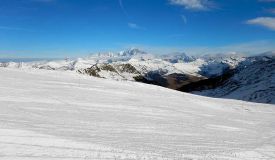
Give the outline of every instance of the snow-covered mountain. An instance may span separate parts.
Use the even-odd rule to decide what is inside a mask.
[[[269,68],[269,66],[266,62],[266,60],[274,59],[274,52],[269,52],[261,54],[257,56],[249,57],[237,53],[217,54],[198,56],[197,57],[189,56],[184,53],[175,53],[164,55],[154,55],[138,49],[131,49],[115,53],[101,53],[82,58],[71,60],[38,61],[36,62],[8,62],[0,63],[0,67],[30,69],[30,68],[50,70],[70,71],[106,79],[130,81],[135,81],[163,86],[168,88],[191,92],[191,91],[204,90],[201,94],[209,96],[232,98],[258,102],[275,103],[271,100],[273,97],[272,79],[275,73],[270,70],[265,70],[266,73],[258,80],[258,73],[254,74],[252,73],[258,68]],[[231,93],[233,86],[228,84],[232,84],[237,83],[235,79],[230,77],[235,75],[243,77],[238,80],[238,83],[245,83],[241,85],[254,88],[256,84],[259,81],[271,84],[264,87],[262,85],[258,86],[258,89],[245,93],[236,91]],[[246,83],[246,77],[257,81],[250,81],[252,85]],[[260,95],[255,95],[255,92],[261,90]],[[230,91],[231,95],[226,96]],[[223,84],[227,80],[227,84]],[[236,96],[239,94],[244,96]],[[251,98],[255,96],[259,98]],[[266,87],[271,89],[264,88]]]
[[[275,156],[275,132],[274,128],[275,116],[275,105],[258,104],[226,99],[215,99],[179,92],[161,87],[133,82],[122,82],[105,79],[101,79],[69,72],[39,70],[0,68],[0,149],[0,160],[42,160],[51,159],[66,160],[70,159],[79,160],[103,160],[107,159],[118,160],[211,160],[272,160]]]
[[[52,70],[67,70],[76,71],[80,73],[93,72],[97,72],[90,75],[96,75],[103,78],[110,78],[118,80],[134,80],[134,76],[142,76],[149,80],[156,80],[152,77],[154,77],[156,73],[158,76],[165,77],[170,75],[175,74],[199,77],[201,79],[222,74],[226,70],[230,68],[234,68],[238,63],[244,60],[244,57],[233,58],[229,56],[221,58],[211,58],[211,60],[208,56],[202,57],[196,57],[188,56],[184,53],[175,53],[164,55],[152,55],[138,49],[131,49],[117,53],[101,53],[84,58],[79,58],[75,60],[42,61],[23,63],[24,62],[19,63],[11,62],[0,63],[0,67],[17,68],[32,68]],[[121,72],[119,68],[121,66],[130,66],[135,68],[139,74],[134,74],[133,77],[131,72],[125,71]],[[105,65],[114,68],[106,71]],[[128,73],[130,75],[125,75]]]
[[[141,60],[155,59],[156,57],[155,55],[149,54],[146,52],[136,48],[132,48],[130,49],[129,49],[115,53],[113,52],[102,53],[94,54],[91,55],[87,58],[85,59],[92,59],[96,60],[97,63],[105,63],[120,62],[128,61],[133,58]]]
[[[159,56],[162,57],[160,58],[166,61],[168,61],[172,63],[185,62],[191,62],[196,60],[196,57],[192,56],[189,56],[187,55],[183,52],[177,52],[173,53]]]
[[[262,56],[253,57],[249,58],[245,61],[241,63],[236,70],[232,77],[225,81],[214,89],[206,90],[199,92],[192,92],[197,94],[210,96],[213,97],[217,97],[237,99],[255,102],[266,103],[270,103],[275,104],[275,58],[270,56],[264,55],[266,56],[260,55]]]

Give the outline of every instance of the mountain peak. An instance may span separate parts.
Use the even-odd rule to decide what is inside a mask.
[[[148,54],[148,53],[137,48],[131,48],[124,51],[122,51],[118,54],[121,56],[132,56],[141,55]]]
[[[160,56],[163,58],[163,59],[172,63],[176,63],[180,61],[186,62],[190,62],[195,60],[197,58],[191,57],[193,56],[189,56],[184,52],[175,52],[168,54]]]

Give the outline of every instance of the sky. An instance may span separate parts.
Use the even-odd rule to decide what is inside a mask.
[[[33,57],[37,58],[46,57],[46,58],[79,57],[98,52],[118,51],[133,47],[143,49],[152,53],[160,54],[178,51],[185,52],[190,55],[201,54],[238,52],[249,54],[255,54],[275,50],[275,0],[0,0],[0,57]]]

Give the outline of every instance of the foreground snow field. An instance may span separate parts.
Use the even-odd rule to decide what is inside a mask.
[[[0,68],[0,159],[18,160],[31,159],[72,159],[81,160],[104,159],[184,159],[188,160],[195,159],[238,159],[242,160],[275,159],[275,105],[258,104],[232,100],[214,99],[187,94],[155,86],[132,82],[120,82],[84,76],[69,72],[64,72],[40,70],[25,70]]]

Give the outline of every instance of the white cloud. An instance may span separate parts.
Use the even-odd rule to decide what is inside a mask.
[[[144,30],[144,28],[135,23],[128,23],[128,27],[132,29],[143,30]]]
[[[128,26],[133,29],[139,29],[139,26],[137,24],[133,23],[128,23]]]
[[[206,10],[210,9],[213,4],[214,3],[209,2],[211,1],[205,0],[169,0],[172,5],[175,5],[182,6],[186,9],[193,10]]]
[[[258,25],[263,26],[272,30],[275,30],[275,18],[273,17],[259,17],[257,18],[246,21],[248,22],[245,23],[253,25]]]

